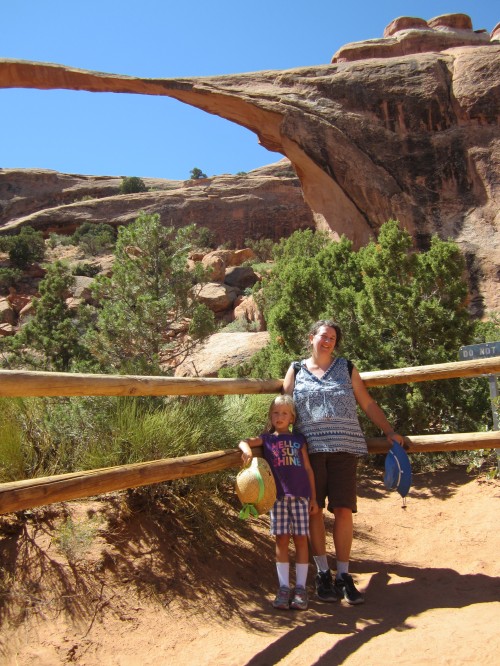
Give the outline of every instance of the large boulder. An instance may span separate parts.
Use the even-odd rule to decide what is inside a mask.
[[[16,331],[15,327],[11,324],[7,323],[0,323],[0,336],[4,337],[7,336],[11,336],[15,335]]]
[[[215,313],[220,313],[230,309],[240,292],[237,288],[227,285],[219,283],[210,282],[197,287],[193,291],[193,295],[195,299],[204,304]]]
[[[85,276],[75,276],[73,285],[71,288],[72,297],[88,303],[92,302],[92,294],[91,287],[94,282],[94,278],[89,277]]]
[[[186,360],[175,369],[175,377],[199,376],[204,377],[216,376],[220,368],[232,367],[247,361],[269,343],[269,334],[265,332],[252,333],[248,332],[230,333],[221,332],[210,336],[204,344]]]
[[[473,31],[470,17],[464,14],[448,14],[426,21],[420,18],[408,17],[400,17],[391,22],[384,31],[383,38],[351,43],[340,48],[332,58],[332,63],[349,62],[371,58],[389,58],[435,51],[439,52],[451,48],[466,46],[486,45],[490,43],[490,35],[485,31]]]
[[[7,299],[17,316],[32,300],[32,296],[26,294],[18,293],[15,289],[11,287],[9,295]]]
[[[226,270],[224,278],[224,283],[230,286],[236,287],[242,291],[246,289],[254,286],[259,279],[251,266],[233,266]]]
[[[253,330],[258,331],[264,331],[266,327],[265,321],[263,315],[258,306],[253,296],[252,295],[239,298],[235,301],[234,315],[235,320],[241,320],[251,325]]]
[[[14,325],[16,318],[16,314],[11,304],[7,298],[0,298],[0,323]]]
[[[20,310],[18,320],[18,325],[21,327],[28,323],[29,320],[33,317],[34,313],[34,308],[33,301],[30,301]]]
[[[208,277],[211,282],[223,282],[225,276],[226,264],[223,257],[222,258],[218,252],[211,252],[204,256],[201,262],[203,266],[207,271]]]

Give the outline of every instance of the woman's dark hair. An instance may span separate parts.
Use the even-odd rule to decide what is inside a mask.
[[[339,348],[342,340],[342,332],[339,324],[333,320],[319,320],[313,324],[309,331],[309,335],[313,336],[317,334],[320,328],[323,326],[329,327],[335,330],[336,334],[336,341],[335,348]]]

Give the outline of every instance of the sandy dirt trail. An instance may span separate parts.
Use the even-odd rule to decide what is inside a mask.
[[[237,528],[234,516],[228,514],[228,528],[214,535],[200,557],[195,546],[200,537],[196,529],[182,539],[142,510],[123,523],[105,524],[84,562],[71,565],[57,551],[49,529],[41,529],[24,543],[1,531],[2,558],[12,584],[2,587],[1,665],[55,666],[67,664],[122,666],[149,666],[161,664],[212,666],[319,665],[376,666],[389,664],[500,664],[499,481],[469,476],[461,466],[451,470],[417,475],[405,509],[398,494],[385,492],[380,478],[373,473],[361,479],[359,511],[355,518],[355,542],[351,571],[367,598],[363,606],[349,607],[343,603],[325,604],[312,599],[306,612],[274,611],[271,606],[276,587],[272,540],[267,534],[267,517]],[[89,505],[67,504],[78,520],[78,510],[89,516]],[[91,513],[103,512],[102,503],[96,503]],[[23,593],[13,594],[24,578]]]

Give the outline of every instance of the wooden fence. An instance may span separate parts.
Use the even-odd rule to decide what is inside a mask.
[[[0,514],[31,508],[56,502],[79,498],[237,467],[242,463],[238,448],[173,459],[159,460],[97,470],[93,470],[0,484]],[[269,394],[280,392],[283,380],[147,377],[35,372],[0,370],[0,397],[67,396],[115,396]],[[463,377],[473,377],[500,373],[500,357],[426,366],[360,373],[367,387]],[[500,448],[500,431],[470,433],[429,435],[413,435],[405,437],[408,453]],[[367,442],[369,453],[384,453],[390,448],[385,438],[368,438]]]

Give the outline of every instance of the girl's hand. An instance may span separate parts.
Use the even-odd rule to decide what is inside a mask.
[[[252,460],[253,456],[253,454],[251,449],[248,445],[248,449],[242,450],[242,461],[244,465],[247,465]]]
[[[316,514],[319,510],[319,507],[316,500],[315,499],[311,499],[310,501],[309,512],[312,515]]]
[[[263,442],[261,437],[254,437],[239,441],[238,447],[242,453],[242,461],[244,465],[249,464],[253,457],[252,447],[257,447],[262,446]]]

